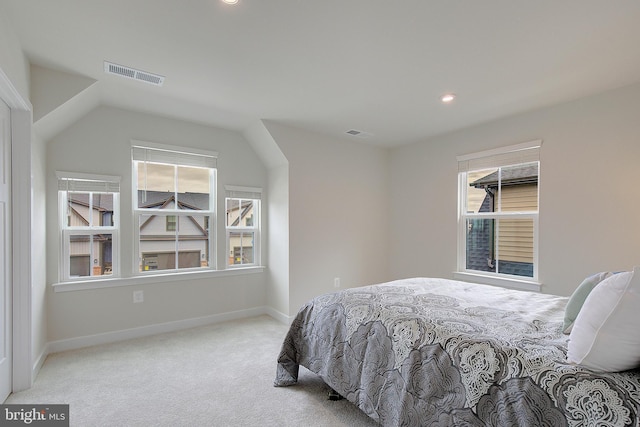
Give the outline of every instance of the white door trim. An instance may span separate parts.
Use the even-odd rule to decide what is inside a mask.
[[[13,269],[12,283],[13,305],[13,391],[20,391],[31,387],[33,383],[31,291],[31,146],[32,111],[31,104],[21,96],[4,72],[0,67],[0,98],[11,108],[12,148],[12,164],[20,167],[12,167],[12,229],[13,245],[12,249]]]

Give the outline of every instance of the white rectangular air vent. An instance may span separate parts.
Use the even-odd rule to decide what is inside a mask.
[[[159,75],[146,72],[132,68],[104,61],[104,71],[108,74],[116,75],[140,81],[158,86],[162,86],[165,78],[164,76]]]

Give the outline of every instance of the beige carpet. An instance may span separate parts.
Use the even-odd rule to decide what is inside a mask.
[[[277,358],[287,327],[266,315],[149,337],[54,354],[48,357],[31,389],[11,395],[5,403],[70,404],[70,426],[362,426],[376,426],[375,422],[346,400],[328,401],[328,387],[314,374],[301,367],[299,384],[279,389],[273,386]]]

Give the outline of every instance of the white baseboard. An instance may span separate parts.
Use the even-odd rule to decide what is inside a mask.
[[[276,310],[271,307],[266,307],[266,314],[279,321],[284,324],[289,325],[293,319],[293,317],[286,315],[283,313]]]
[[[50,348],[50,343],[46,343],[42,351],[35,361],[34,360],[32,371],[32,377],[34,381],[37,376],[38,373],[42,367],[48,355],[51,353]]]
[[[222,322],[232,320],[257,316],[265,314],[269,315],[279,321],[282,321],[282,314],[268,307],[262,306],[253,308],[201,317],[145,326],[123,330],[110,332],[55,341],[47,343],[43,352],[34,365],[34,372],[37,373],[48,354],[71,350],[90,346],[110,343],[175,331]]]

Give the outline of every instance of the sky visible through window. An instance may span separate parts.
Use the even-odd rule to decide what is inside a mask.
[[[175,192],[175,170],[176,166],[156,163],[148,163],[140,162],[138,166],[138,188],[150,191]],[[178,193],[190,192],[195,193],[210,193],[209,187],[210,181],[208,168],[177,166]]]

